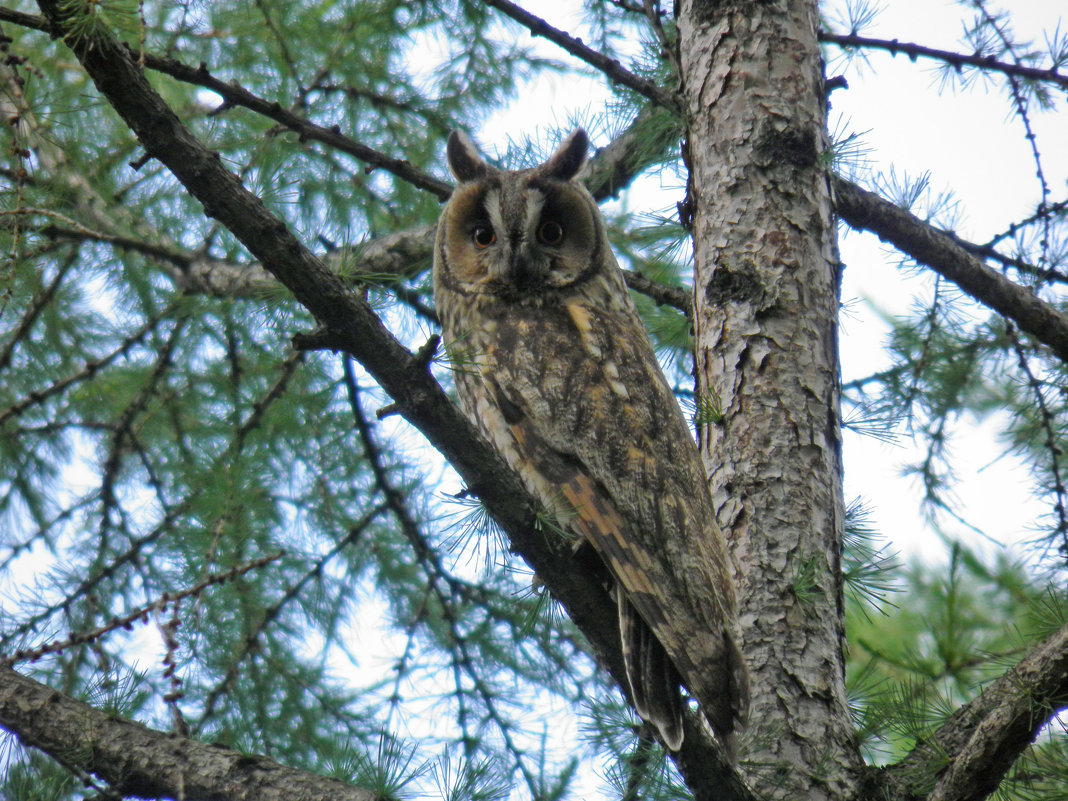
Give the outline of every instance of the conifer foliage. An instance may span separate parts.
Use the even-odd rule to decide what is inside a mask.
[[[867,0],[665,4],[657,0],[518,5],[507,0],[165,3],[125,0],[45,0],[0,4],[0,197],[0,798],[557,799],[1063,799],[1068,796],[1068,595],[1067,165],[1057,157],[1068,90],[1068,40],[1052,9],[1041,38],[1018,38],[1011,15],[985,0],[959,3],[963,32],[956,47],[924,41],[923,25],[884,38]],[[502,167],[534,165],[580,123],[598,146],[583,178],[610,220],[614,245],[666,372],[695,425],[717,511],[735,555],[744,649],[753,675],[753,713],[733,763],[692,709],[682,750],[667,754],[627,704],[613,598],[452,401],[452,375],[467,368],[462,350],[441,350],[429,276],[436,214],[451,190],[442,152],[451,129],[487,135]],[[827,108],[888,54],[935,73],[930,97],[990,92],[992,125],[1010,126],[1027,148],[1032,205],[978,234],[962,235],[952,194],[937,194],[938,164],[921,178],[871,167],[864,137]],[[972,536],[945,539],[946,564],[901,559],[876,510],[844,498],[842,434],[913,439],[921,454],[911,469],[935,532],[964,520]],[[1024,522],[1036,545],[1027,564],[985,548],[984,525],[956,505],[952,435],[961,419],[993,414],[1039,510]],[[837,237],[876,234],[915,288],[913,312],[885,320],[891,333],[872,370],[838,379],[841,268]],[[530,122],[505,142],[493,115],[520,106]]]

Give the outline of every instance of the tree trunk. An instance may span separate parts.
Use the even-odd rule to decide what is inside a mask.
[[[817,6],[810,0],[738,4],[683,0],[678,11],[680,63],[688,123],[689,199],[695,255],[695,364],[701,424],[699,435],[716,509],[736,559],[743,647],[753,679],[749,729],[741,744],[741,760],[777,767],[750,773],[756,792],[768,798],[844,799],[853,795],[861,766],[846,702],[843,654],[844,633],[840,560],[843,515],[837,348],[838,261],[827,174],[821,156],[827,147],[824,86],[817,38]]]

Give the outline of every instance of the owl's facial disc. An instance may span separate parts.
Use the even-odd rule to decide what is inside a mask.
[[[451,213],[444,216],[442,278],[458,292],[494,296],[508,303],[541,302],[583,282],[605,266],[604,235],[595,204],[582,187],[537,170],[509,173],[493,172],[473,182],[460,184],[450,201]]]
[[[596,241],[596,233],[589,221],[589,212],[576,190],[566,184],[541,182],[537,186],[520,181],[515,192],[490,190],[484,198],[485,217],[493,236],[477,225],[472,231],[472,243],[484,261],[487,281],[486,290],[510,300],[532,298],[571,286],[592,270],[590,243]]]

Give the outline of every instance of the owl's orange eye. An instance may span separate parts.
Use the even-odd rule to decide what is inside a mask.
[[[480,248],[484,248],[488,247],[496,242],[496,234],[490,226],[478,225],[472,231],[472,240],[476,247]]]
[[[562,225],[553,219],[542,223],[537,231],[539,241],[543,244],[554,246],[561,244],[564,238],[565,231]]]

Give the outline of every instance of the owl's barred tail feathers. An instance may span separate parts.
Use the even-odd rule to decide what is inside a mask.
[[[618,609],[622,648],[626,673],[633,701],[640,717],[656,726],[665,745],[672,751],[677,751],[681,746],[683,739],[681,680],[678,672],[662,645],[622,591],[617,588]]]
[[[684,696],[681,691],[682,678],[660,641],[623,592],[616,588],[622,650],[628,683],[635,708],[642,719],[655,725],[665,746],[672,751],[679,751],[684,738],[683,725]],[[743,658],[733,638],[728,635],[724,637],[729,687],[724,693],[723,703],[712,710],[704,708],[706,714],[711,711],[710,721],[731,763],[737,763],[739,726],[744,724],[748,709],[749,695],[748,672]]]

